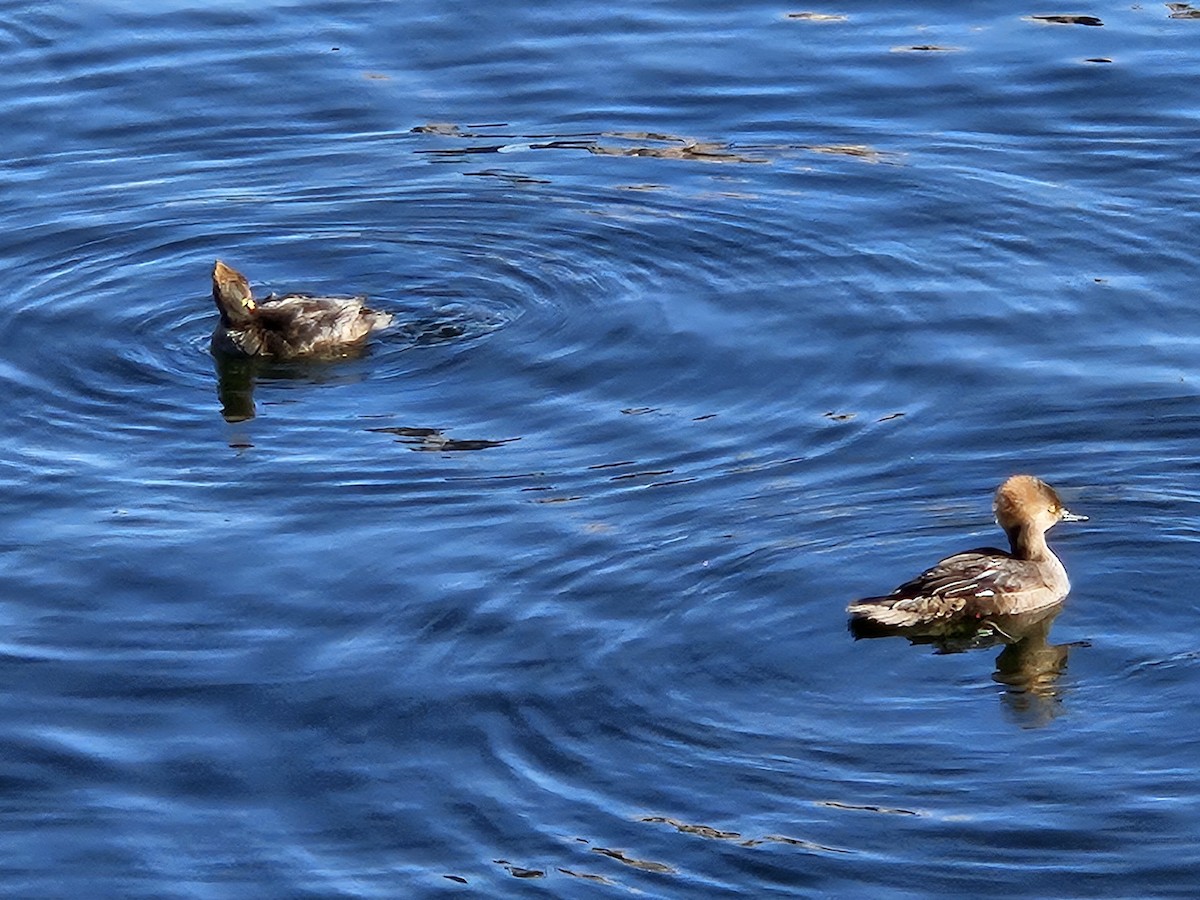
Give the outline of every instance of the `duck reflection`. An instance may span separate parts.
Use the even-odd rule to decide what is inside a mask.
[[[213,358],[217,376],[217,391],[222,414],[226,421],[232,423],[240,422],[255,418],[255,408],[253,394],[257,363],[253,359],[214,354]]]
[[[276,361],[260,358],[242,357],[221,353],[212,353],[217,380],[217,393],[222,415],[227,422],[236,423],[253,419],[256,414],[254,395],[256,383],[260,378],[275,381],[304,381],[319,383],[335,380],[341,382],[361,380],[361,375],[336,368],[338,361],[314,360],[299,362]],[[360,352],[343,355],[342,361],[362,354]]]
[[[1005,687],[1001,702],[1022,724],[1036,727],[1047,723],[1061,713],[1064,692],[1058,681],[1067,666],[1070,647],[1088,645],[1084,642],[1055,645],[1049,642],[1049,630],[1063,606],[1059,604],[1049,608],[1022,614],[987,617],[979,620],[946,622],[907,627],[887,626],[864,619],[852,619],[848,626],[856,640],[896,636],[906,638],[913,645],[932,645],[937,653],[948,654],[1002,646],[996,660],[992,680]]]

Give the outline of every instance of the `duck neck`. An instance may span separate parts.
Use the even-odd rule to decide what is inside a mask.
[[[1038,561],[1051,558],[1052,554],[1046,542],[1044,532],[1031,525],[1027,524],[1022,526],[1014,526],[1007,530],[1012,555],[1020,559]]]

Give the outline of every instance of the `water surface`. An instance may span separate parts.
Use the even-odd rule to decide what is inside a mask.
[[[1200,323],[1194,308],[1197,27],[1177,3],[1018,9],[1004,3],[792,6],[757,3],[320,3],[8,4],[0,21],[6,296],[0,303],[0,652],[0,884],[9,896],[158,898],[511,896],[1186,897],[1195,893],[1198,651],[1189,581],[1200,524],[1195,441]],[[1017,647],[851,640],[844,603],[888,589],[946,553],[1000,540],[988,507],[995,485],[1018,470],[1046,477],[1088,521],[1051,534],[1075,584],[1066,606]],[[258,290],[365,294],[399,319],[358,357],[333,364],[237,367],[212,359],[208,274],[217,256],[245,271]],[[1032,21],[1056,14],[1095,16],[1100,25]]]

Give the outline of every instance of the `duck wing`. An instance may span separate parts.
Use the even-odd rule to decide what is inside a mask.
[[[970,602],[1022,590],[1022,586],[1012,564],[1014,558],[1010,553],[994,548],[979,548],[950,556],[898,587],[888,595],[857,600],[846,608],[852,616],[866,618],[883,625],[910,626],[961,614]]]
[[[263,331],[272,355],[287,356],[327,353],[361,342],[372,329],[390,321],[390,316],[380,320],[383,315],[367,309],[360,298],[336,298],[293,295],[264,302],[257,308],[256,321]]]

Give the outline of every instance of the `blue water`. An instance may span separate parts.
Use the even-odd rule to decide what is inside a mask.
[[[0,252],[6,284],[0,318],[0,894],[37,898],[754,897],[1195,897],[1200,866],[1200,646],[1192,578],[1199,534],[1200,320],[1195,304],[1200,23],[1157,3],[1019,9],[1005,3],[835,4],[326,2],[300,3],[6,3],[0,16]],[[951,647],[849,637],[845,602],[887,590],[944,554],[1003,539],[990,518],[991,491],[1015,471],[1042,475],[1087,522],[1051,532],[1075,587],[1063,610],[1018,646]],[[209,270],[217,256],[246,272],[257,290],[365,294],[399,319],[356,359],[279,367],[229,367],[210,356]],[[1101,26],[1028,21],[1053,12],[1095,15]]]

